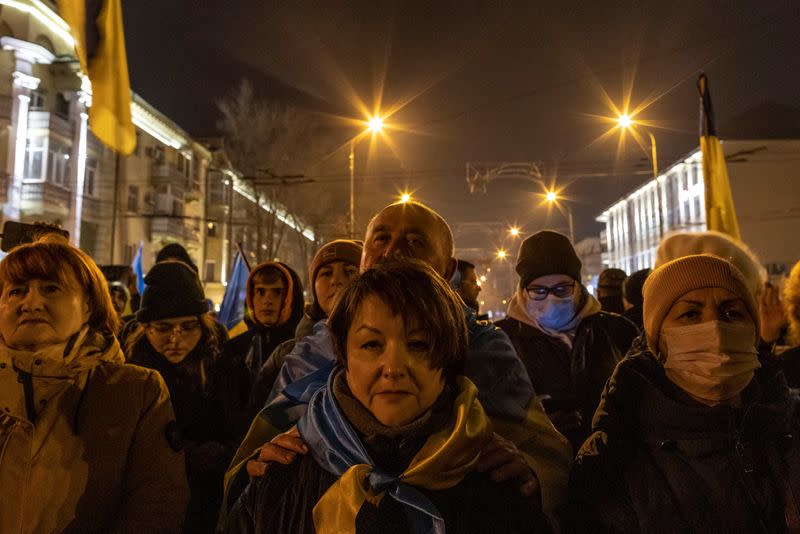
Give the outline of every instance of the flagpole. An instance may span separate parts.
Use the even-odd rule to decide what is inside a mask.
[[[242,243],[237,241],[236,245],[237,249],[245,264],[245,265],[250,272],[251,268],[248,261],[243,249]]]

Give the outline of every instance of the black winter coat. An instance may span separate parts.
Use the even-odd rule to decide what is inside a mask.
[[[251,482],[230,513],[225,531],[229,533],[268,533],[315,534],[312,512],[315,505],[338,477],[322,469],[309,454],[288,465],[272,464],[265,476]],[[551,531],[538,503],[534,498],[522,498],[515,483],[495,483],[485,474],[475,472],[468,475],[461,483],[447,490],[421,490],[442,514],[448,534],[474,533],[481,534],[492,532],[513,534],[518,533],[546,533]],[[382,499],[377,507],[365,501],[356,518],[356,534],[408,534],[409,526],[402,506],[393,499],[387,496]]]
[[[572,349],[559,339],[548,335],[536,328],[509,317],[495,323],[507,333],[526,368],[535,392],[557,429],[568,438],[573,445],[573,450],[577,450],[589,434],[591,427],[591,417],[597,407],[603,387],[617,364],[625,355],[638,335],[638,330],[631,322],[616,314],[600,312],[584,319],[577,328]]]
[[[232,372],[218,357],[218,348],[210,346],[201,340],[195,349],[179,364],[173,364],[157,353],[144,335],[128,356],[130,363],[156,370],[165,380],[175,414],[177,427],[167,429],[167,437],[174,449],[184,448],[187,473],[192,497],[187,510],[184,532],[191,533],[213,532],[222,499],[222,484],[225,471],[238,445],[233,424],[234,415],[225,411],[230,402],[226,402],[224,384]],[[207,383],[203,386],[195,363],[202,360]]]
[[[667,379],[662,366],[648,351],[630,354],[620,363],[608,383],[593,421],[593,433],[580,450],[572,475],[570,500],[577,531],[638,533],[711,532],[777,533],[786,531],[787,518],[799,529],[800,465],[800,436],[796,414],[797,399],[792,397],[775,359],[761,358],[762,366],[742,394],[741,408],[726,406],[709,407],[693,400]]]

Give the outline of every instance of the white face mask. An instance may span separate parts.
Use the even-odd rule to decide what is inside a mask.
[[[667,377],[675,384],[695,398],[713,403],[729,400],[739,394],[752,380],[755,369],[760,367],[755,346],[755,327],[751,324],[733,323],[710,321],[694,325],[669,327],[662,330],[661,334],[666,352],[666,359],[664,366]]]

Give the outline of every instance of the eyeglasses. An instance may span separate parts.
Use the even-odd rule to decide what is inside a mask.
[[[526,288],[526,292],[531,299],[539,301],[546,299],[549,294],[553,294],[556,298],[565,298],[573,295],[575,288],[575,282],[565,284],[560,284],[551,287],[534,285]]]
[[[188,321],[175,325],[167,323],[154,323],[149,326],[154,333],[164,337],[172,337],[173,334],[177,336],[194,333],[200,329],[201,324],[199,320],[195,320],[193,321]]]

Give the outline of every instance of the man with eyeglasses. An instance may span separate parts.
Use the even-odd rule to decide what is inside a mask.
[[[567,237],[557,232],[541,231],[522,241],[515,270],[520,277],[516,292],[510,303],[507,318],[495,323],[507,333],[526,367],[535,390],[553,423],[571,442],[576,451],[589,434],[593,415],[605,383],[638,335],[638,329],[628,320],[618,315],[601,311],[601,306],[581,282],[581,262]]]

